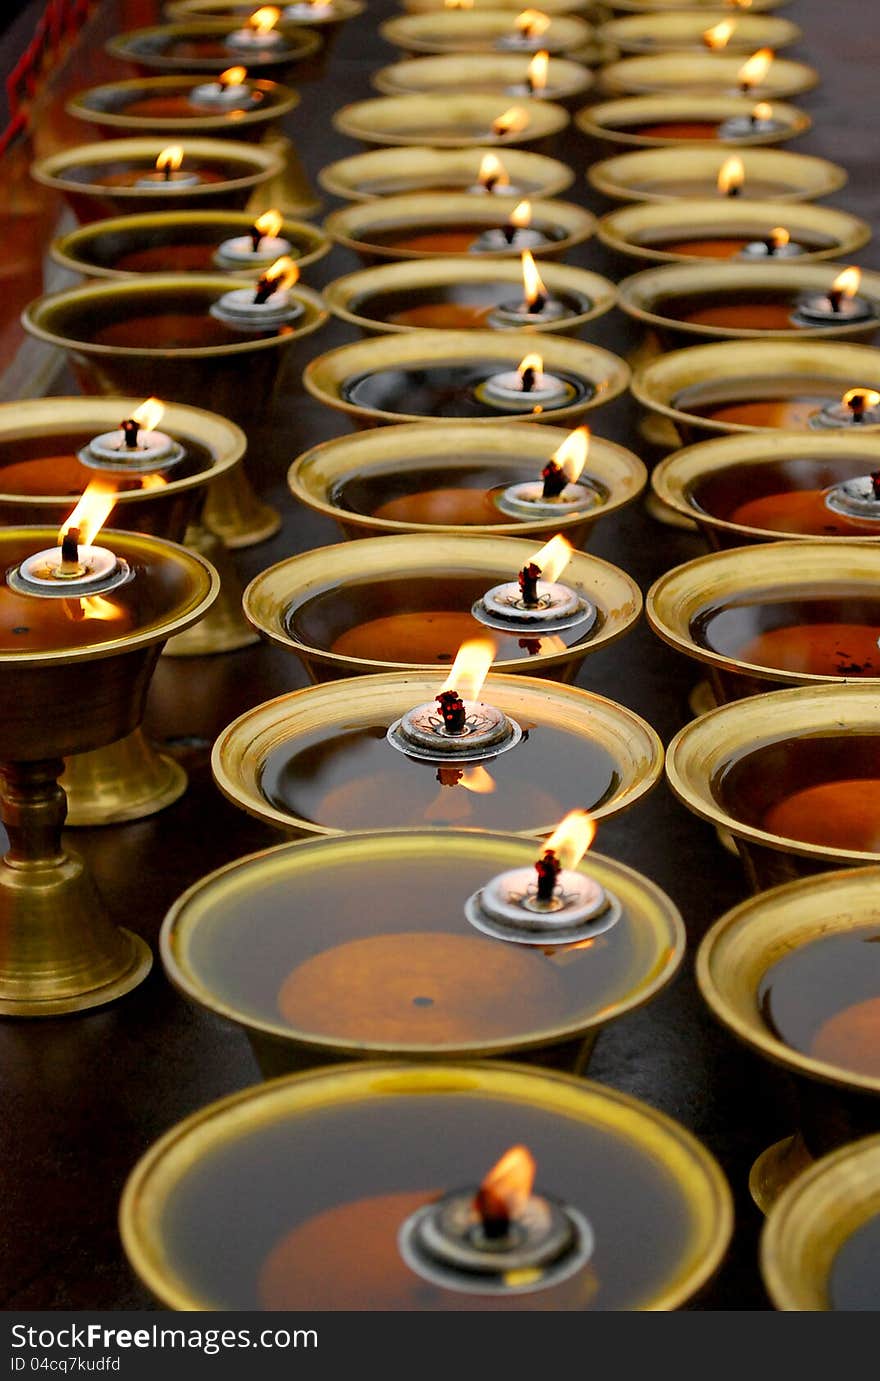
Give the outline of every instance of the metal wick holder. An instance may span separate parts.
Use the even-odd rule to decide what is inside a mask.
[[[747,138],[754,135],[774,134],[780,132],[784,127],[783,122],[774,119],[766,120],[753,120],[749,115],[737,115],[725,119],[718,127],[717,136],[720,141]]]
[[[849,406],[839,402],[829,404],[811,416],[808,424],[811,429],[819,430],[826,429],[854,429],[859,427],[880,426],[880,407],[868,408],[859,415]]]
[[[227,325],[243,331],[273,330],[279,326],[294,322],[304,314],[304,308],[284,289],[277,289],[263,302],[254,301],[255,288],[251,286],[236,289],[224,294],[210,306],[210,314]]]
[[[522,738],[523,732],[518,723],[493,706],[475,701],[464,701],[463,727],[458,733],[447,729],[437,703],[431,702],[415,707],[390,726],[386,735],[387,741],[396,749],[411,758],[443,766],[475,763],[493,758],[515,746]]]
[[[580,871],[564,870],[560,872],[549,900],[539,898],[537,876],[534,866],[506,872],[495,877],[465,902],[465,915],[472,926],[490,937],[514,943],[544,947],[575,943],[599,935],[612,928],[622,916],[622,907],[617,898],[607,892],[593,879]]]
[[[829,490],[825,497],[826,506],[832,511],[840,515],[880,522],[880,495],[876,494],[871,476],[867,475],[852,478]]]
[[[260,237],[269,241],[269,249],[254,248],[253,239],[249,234],[226,239],[218,247],[214,256],[214,265],[223,268],[259,268],[268,267],[279,257],[290,254],[292,247],[291,243],[283,237]]]
[[[536,604],[526,604],[518,582],[508,582],[491,588],[472,607],[472,616],[485,626],[510,633],[519,631],[537,635],[564,631],[584,624],[583,633],[596,622],[597,609],[570,587],[558,582],[545,582],[538,580],[536,584],[537,600]]]
[[[203,83],[195,87],[190,94],[190,103],[209,110],[240,110],[251,109],[262,101],[262,93],[255,93],[247,84],[227,85],[217,81]]]
[[[511,234],[502,227],[495,226],[485,229],[468,247],[468,253],[495,253],[513,250],[531,249],[542,247],[548,243],[548,238],[542,231],[530,226],[515,227]],[[511,195],[511,190],[505,187],[504,194]]]
[[[495,498],[496,507],[507,515],[525,520],[535,520],[555,517],[564,518],[574,513],[594,509],[599,502],[597,493],[581,484],[568,482],[558,496],[544,497],[544,484],[540,479],[512,485],[498,492]]]
[[[41,597],[75,599],[105,594],[128,582],[133,577],[132,569],[126,561],[103,548],[86,546],[79,546],[77,554],[77,569],[68,576],[58,574],[57,568],[49,563],[50,552],[39,552],[28,558],[7,574],[7,585],[17,594]]]
[[[568,382],[551,374],[541,373],[534,375],[531,387],[525,388],[523,378],[518,370],[510,370],[487,378],[477,385],[475,392],[480,401],[509,410],[531,412],[536,406],[543,407],[567,406],[576,396],[576,391]]]
[[[744,260],[763,259],[774,260],[788,258],[800,257],[804,252],[803,248],[798,244],[790,240],[786,244],[772,245],[769,241],[758,240],[747,243],[735,258]]]
[[[133,447],[127,445],[124,430],[105,433],[94,438],[84,447],[77,452],[77,459],[87,468],[123,473],[157,473],[171,468],[185,458],[186,452],[182,446],[164,433],[144,430],[138,431],[138,444]],[[141,445],[141,437],[151,437],[150,445]]]
[[[527,31],[516,30],[500,36],[495,45],[497,49],[518,52],[535,52],[542,46],[543,36],[534,34]]]
[[[543,323],[565,319],[572,314],[570,308],[556,298],[545,296],[541,302],[532,307],[524,301],[519,303],[501,303],[491,313],[488,318],[488,324],[492,327],[526,326],[537,323]],[[589,310],[592,303],[583,306],[581,310]]]
[[[829,295],[817,294],[800,299],[791,317],[792,324],[811,327],[820,326],[846,325],[869,320],[876,315],[874,305],[863,297],[843,297],[836,308]]]
[[[475,1189],[457,1191],[417,1211],[402,1224],[398,1239],[399,1250],[408,1268],[433,1285],[470,1294],[517,1295],[550,1288],[570,1278],[589,1262],[595,1246],[594,1232],[586,1218],[572,1207],[544,1197],[532,1196],[519,1216],[497,1236],[487,1232],[474,1206]]]

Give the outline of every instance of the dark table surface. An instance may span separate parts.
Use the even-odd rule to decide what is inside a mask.
[[[126,1176],[139,1155],[168,1127],[207,1102],[256,1081],[259,1073],[243,1035],[187,1005],[170,987],[157,961],[149,980],[118,1004],[87,1016],[32,1022],[0,1021],[2,1257],[0,1261],[0,1306],[6,1310],[154,1308],[128,1267],[116,1231],[117,1202]],[[693,819],[661,785],[647,802],[599,831],[597,848],[644,871],[671,894],[685,916],[690,948],[679,979],[658,1000],[602,1033],[589,1071],[592,1078],[643,1098],[690,1127],[721,1160],[737,1199],[736,1231],[725,1265],[697,1307],[722,1311],[767,1308],[756,1261],[760,1219],[746,1189],[749,1166],[762,1149],[794,1128],[784,1077],[744,1052],[714,1023],[699,998],[693,978],[693,951],[712,921],[745,894],[744,875],[709,827]],[[176,805],[151,819],[125,826],[69,832],[69,841],[86,854],[108,903],[119,919],[155,945],[164,912],[187,885],[229,860],[280,841],[277,836],[223,800],[210,779],[211,740],[233,717],[252,705],[306,683],[296,659],[262,645],[233,654],[196,660],[162,660],[151,694],[148,722],[153,736],[186,764],[190,789]],[[819,66],[824,84],[803,100],[816,126],[795,148],[843,162],[852,179],[835,203],[876,222],[878,111],[876,103],[877,16],[858,0],[798,0],[788,11],[806,35],[793,54]],[[284,513],[279,536],[236,557],[244,579],[290,553],[341,540],[332,524],[294,506],[283,481],[288,464],[301,451],[344,430],[345,422],[303,394],[293,368],[285,375],[273,420],[251,438],[251,463],[261,489]],[[370,1],[366,15],[343,29],[323,82],[308,84],[288,127],[312,177],[323,164],[357,150],[331,129],[329,114],[345,102],[370,96],[369,73],[395,56],[375,31],[379,20],[395,10],[391,0]],[[586,661],[579,684],[622,702],[647,718],[666,742],[685,720],[696,670],[657,641],[643,623],[627,638]],[[628,570],[645,589],[658,574],[702,551],[698,538],[659,525],[637,504],[599,525],[591,550]],[[634,405],[622,400],[590,418],[597,432],[637,448]],[[570,198],[601,211],[582,175],[588,150],[571,131],[559,141],[558,153],[578,170]],[[624,354],[635,342],[617,313],[599,323],[592,338]],[[316,286],[357,267],[349,253],[337,249],[307,277]],[[338,322],[309,339],[316,354],[354,337]],[[601,246],[583,245],[570,261],[603,271]],[[877,267],[879,249],[870,246],[858,261]],[[72,391],[63,375],[57,391]]]

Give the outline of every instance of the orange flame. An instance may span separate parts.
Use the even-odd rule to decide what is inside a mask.
[[[280,17],[280,10],[273,6],[263,6],[251,14],[248,21],[249,26],[261,34],[267,33],[275,27]]]
[[[494,153],[489,152],[482,157],[478,177],[479,185],[486,187],[491,184],[500,188],[509,185],[509,178],[506,170],[502,162]]]
[[[564,471],[569,482],[574,484],[580,476],[588,458],[590,432],[588,427],[584,425],[571,432],[553,454],[552,458],[558,467]]]
[[[525,1146],[518,1145],[509,1149],[490,1170],[482,1182],[474,1202],[474,1206],[481,1219],[505,1222],[516,1219],[521,1216],[531,1196],[536,1170],[535,1159]]]
[[[140,489],[149,491],[161,489],[167,485],[167,480],[162,476],[158,474],[145,474],[140,477]]]
[[[535,94],[544,90],[547,84],[549,61],[549,52],[545,50],[538,50],[529,63],[527,71],[527,78],[530,89]]]
[[[278,235],[283,223],[283,215],[276,209],[269,209],[255,220],[254,227],[261,236],[274,238]]]
[[[842,294],[846,298],[852,298],[857,295],[861,282],[862,275],[860,269],[854,266],[843,270],[834,280],[832,286],[832,291]]]
[[[783,227],[775,227],[771,232],[770,237],[774,247],[778,249],[783,248],[790,243],[791,236],[787,229]]]
[[[530,558],[530,563],[538,567],[545,581],[551,583],[557,580],[568,564],[573,553],[572,545],[562,536],[557,534]]]
[[[441,691],[456,690],[464,701],[475,701],[479,695],[495,655],[495,648],[493,643],[487,639],[480,638],[467,641],[461,645]]]
[[[738,81],[741,87],[745,89],[760,85],[766,77],[775,56],[774,50],[767,48],[762,48],[755,53],[743,64],[738,73]]]
[[[520,229],[524,229],[530,225],[532,217],[532,209],[529,200],[524,200],[517,205],[512,211],[509,219],[511,224]]]
[[[736,28],[735,22],[730,20],[724,20],[703,32],[702,39],[706,47],[713,51],[720,51],[727,46]]]
[[[844,406],[851,407],[853,403],[860,404],[860,411],[868,411],[880,406],[880,392],[866,388],[853,388],[843,395],[842,402]]]
[[[516,17],[515,24],[516,29],[523,35],[529,37],[538,37],[546,31],[550,24],[550,18],[541,11],[534,9],[526,9]]]
[[[522,107],[512,106],[493,121],[491,128],[493,134],[500,136],[505,134],[521,132],[530,124],[528,112]]]
[[[596,830],[596,826],[592,816],[584,810],[574,810],[565,816],[555,830],[542,846],[541,854],[552,850],[563,869],[575,869],[594,840]]]
[[[718,190],[721,195],[731,195],[742,186],[745,180],[745,169],[741,158],[737,155],[732,155],[722,165],[718,174],[717,185]]]
[[[78,545],[87,546],[92,544],[106,521],[116,502],[117,492],[115,485],[108,479],[103,477],[97,477],[92,480],[84,491],[73,511],[59,531],[59,546],[68,531],[78,529]]]
[[[228,86],[232,87],[244,84],[247,78],[247,69],[243,66],[234,66],[220,73],[219,82],[222,86]]]
[[[294,285],[299,280],[300,272],[298,266],[291,257],[284,255],[275,260],[262,276],[260,280],[275,284],[273,291],[283,290]]]
[[[758,102],[755,106],[752,112],[752,119],[756,122],[770,122],[773,118],[773,108],[768,102]]]
[[[487,770],[480,765],[463,769],[457,784],[470,792],[481,795],[492,794],[496,789],[496,783]]]
[[[532,369],[538,377],[543,373],[543,357],[535,351],[527,354],[521,361],[518,367],[518,372],[522,377],[528,369]]]
[[[184,156],[183,146],[173,145],[162,150],[157,157],[155,167],[158,172],[177,171],[181,166]]]
[[[131,417],[138,425],[139,429],[146,431],[153,431],[157,427],[165,413],[165,408],[162,402],[156,397],[151,397],[146,400],[132,413]]]
[[[524,249],[521,258],[525,301],[530,306],[547,297],[547,290],[541,278],[530,250]]]

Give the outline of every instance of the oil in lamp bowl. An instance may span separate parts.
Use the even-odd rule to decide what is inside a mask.
[[[486,53],[517,51],[531,54],[542,49],[553,55],[573,54],[590,43],[594,34],[592,26],[577,15],[561,14],[549,16],[550,23],[531,44],[515,45],[517,29],[514,12],[502,10],[446,10],[423,14],[407,14],[382,21],[378,31],[386,41],[407,54]]]
[[[169,75],[131,79],[89,88],[76,94],[66,104],[67,113],[77,119],[95,126],[104,137],[151,135],[207,136],[253,140],[261,137],[299,104],[298,93],[280,84],[263,79],[247,79],[252,99],[240,108],[210,108],[193,100],[194,93],[205,83],[200,76]]]
[[[873,521],[857,515],[829,510],[827,499],[843,485],[880,470],[880,434],[871,431],[862,436],[854,428],[844,434],[834,431],[798,435],[766,431],[718,437],[681,450],[664,459],[651,475],[652,486],[660,502],[696,523],[711,548],[722,549],[783,538],[794,540],[850,542],[880,536]]]
[[[167,1134],[142,1158],[126,1184],[121,1207],[122,1243],[137,1273],[164,1305],[181,1311],[207,1308],[453,1310],[671,1310],[683,1304],[710,1279],[724,1255],[732,1227],[732,1201],[724,1176],[709,1152],[679,1124],[623,1093],[582,1080],[502,1063],[428,1066],[360,1063],[291,1077],[246,1090],[200,1111]],[[461,1191],[462,1169],[474,1163],[474,1147],[492,1147],[488,1160],[516,1141],[526,1145],[538,1164],[537,1191],[571,1207],[595,1242],[591,1259],[567,1279],[540,1289],[474,1293],[431,1284],[405,1264],[397,1234],[412,1215],[451,1191]],[[351,1146],[369,1148],[371,1131],[381,1138],[382,1155],[351,1156]],[[237,1246],[234,1277],[220,1247],[234,1236]],[[649,1254],[639,1249],[647,1227],[661,1247]],[[215,1268],[223,1260],[227,1275],[222,1281]],[[484,1170],[474,1172],[473,1193]]]
[[[708,669],[717,700],[724,702],[775,688],[857,680],[880,690],[880,602],[876,597],[880,575],[880,544],[868,541],[843,542],[830,539],[813,541],[807,550],[798,542],[776,541],[711,553],[669,570],[654,583],[646,598],[646,614],[653,631],[667,643]]]
[[[735,701],[704,714],[681,730],[668,747],[666,771],[671,788],[690,811],[733,835],[754,890],[832,869],[880,863],[876,828],[871,827],[871,790],[875,804],[878,797],[867,756],[875,752],[880,697],[874,685],[852,683],[801,686]]]
[[[763,1153],[753,1168],[749,1186],[760,1207],[766,1211],[784,1188],[813,1159],[880,1128],[880,1067],[872,1054],[871,1013],[878,1000],[872,987],[871,945],[878,931],[876,898],[880,867],[864,867],[799,879],[748,900],[725,914],[705,936],[696,959],[700,991],[716,1018],[759,1056],[783,1067],[793,1078],[798,1130]]]
[[[671,422],[684,444],[721,435],[745,434],[756,431],[811,432],[848,391],[855,387],[880,391],[880,356],[876,350],[863,345],[817,340],[750,340],[694,346],[660,355],[636,371],[631,386],[635,398],[647,411]],[[857,430],[868,435],[877,424],[869,411]],[[836,434],[848,434],[853,428],[841,426]]]
[[[735,258],[747,245],[769,240],[774,229],[784,226],[799,249],[798,263],[803,265],[828,259],[847,261],[871,239],[871,229],[867,222],[839,209],[807,203],[766,202],[712,197],[692,200],[639,203],[622,206],[599,219],[596,235],[625,272],[631,270],[634,260],[647,266],[667,263],[692,264],[697,260],[716,262]]]
[[[90,223],[56,239],[50,246],[51,257],[65,268],[91,279],[119,279],[146,272],[208,271],[221,266],[215,257],[222,243],[248,234],[255,219],[255,212],[215,211],[169,211],[127,215]],[[291,247],[285,251],[301,271],[323,258],[331,249],[329,237],[308,222],[285,217],[278,233]],[[224,270],[240,278],[259,277],[271,261],[264,261],[259,267],[249,268],[244,263],[222,264]]]
[[[761,1272],[768,1292],[777,1310],[791,1312],[873,1310],[876,1306],[876,1255],[877,1213],[880,1200],[880,1136],[873,1136],[840,1148],[803,1172],[778,1200],[767,1220],[761,1243]]]
[[[841,265],[803,264],[797,259],[786,261],[770,256],[754,263],[740,262],[666,265],[641,271],[618,284],[620,309],[656,336],[662,349],[676,349],[699,341],[789,339],[847,340],[869,344],[880,327],[880,274],[863,272],[858,293],[861,312],[817,317],[800,311],[802,303],[825,298],[841,270]]]
[[[226,21],[234,17],[239,24],[253,13],[254,5],[248,0],[175,0],[164,7],[169,20],[182,22],[195,21]],[[346,21],[361,16],[366,8],[365,0],[325,0],[315,0],[313,12],[302,18],[285,11],[285,5],[278,6],[282,9],[282,18],[279,22],[282,30],[302,24],[315,29],[325,37],[328,30],[334,30]]]
[[[714,13],[707,14],[687,11],[630,15],[618,17],[603,24],[597,29],[597,38],[618,50],[622,55],[643,54],[697,53],[702,59],[707,53],[707,46],[703,36],[706,30],[722,20],[731,20],[734,26],[724,50],[727,55],[741,55],[741,61],[762,48],[778,51],[802,40],[802,31],[797,25],[782,17],[747,13],[733,13],[719,3]]]
[[[282,25],[277,29],[283,41],[260,51],[257,47],[237,48],[225,42],[230,34],[242,27],[241,19],[230,18],[225,20],[195,20],[137,29],[112,37],[105,45],[107,53],[146,74],[218,74],[238,63],[246,65],[251,76],[276,78],[292,67],[309,62],[322,48],[322,38],[318,33],[300,26]]]
[[[160,939],[163,962],[170,981],[194,1003],[245,1030],[265,1077],[350,1058],[437,1060],[535,1057],[582,1073],[597,1035],[605,1025],[648,1002],[672,980],[684,957],[685,931],[678,911],[663,892],[636,871],[592,852],[578,870],[612,899],[617,919],[608,930],[588,934],[585,946],[497,942],[476,929],[467,915],[475,897],[495,877],[534,869],[536,843],[496,832],[417,829],[360,833],[281,846],[220,869],[188,890],[167,914]]]
[[[641,149],[706,145],[759,146],[786,142],[808,131],[813,123],[806,113],[787,103],[773,102],[771,122],[755,122],[754,129],[739,135],[725,135],[725,122],[735,119],[749,121],[757,102],[748,97],[683,92],[626,97],[585,107],[576,113],[573,123],[588,138],[603,144]]]
[[[444,427],[457,420],[479,427],[502,420],[538,421],[547,423],[575,421],[618,396],[626,387],[629,375],[624,361],[597,346],[556,335],[542,334],[540,340],[544,376],[563,383],[565,391],[557,400],[534,395],[541,412],[522,406],[523,393],[487,404],[486,384],[494,378],[514,376],[524,354],[524,335],[517,332],[422,330],[382,335],[332,350],[311,360],[303,374],[304,387],[322,403],[348,415],[358,428],[409,421]],[[457,412],[452,412],[448,391],[442,415],[434,395],[435,386],[455,391]],[[413,390],[416,374],[423,382],[425,392],[420,399]],[[372,391],[366,399],[358,384]],[[392,383],[397,391],[392,398],[387,389]]]
[[[500,96],[518,100],[533,95],[568,107],[583,97],[593,84],[593,75],[581,62],[556,56],[548,61],[546,88],[534,93],[529,88],[528,73],[531,58],[529,54],[495,53],[427,56],[402,61],[382,68],[371,77],[372,86],[385,95],[442,94],[446,97],[468,94]]]
[[[377,149],[337,161],[320,170],[317,179],[325,191],[343,200],[357,203],[412,193],[469,193],[475,202],[489,195],[478,184],[480,167],[485,155],[496,151],[487,147],[444,148],[399,146]],[[502,158],[510,181],[526,197],[546,199],[557,196],[571,186],[575,175],[567,164],[535,152],[507,147]]]
[[[471,247],[480,241],[479,259],[513,259],[519,264],[523,247],[529,247],[535,259],[565,258],[571,250],[591,237],[597,224],[591,213],[573,203],[555,200],[530,200],[531,220],[528,229],[539,232],[527,246],[516,234],[508,245],[502,232],[522,198],[494,195],[479,196],[467,193],[428,192],[381,197],[335,210],[325,219],[324,228],[331,240],[354,252],[366,266],[385,260],[423,259],[453,254],[474,256],[477,252]],[[482,237],[491,231],[498,243],[482,248]]]
[[[587,464],[578,481],[594,499],[590,506],[531,518],[509,516],[492,503],[493,492],[514,484],[533,482],[568,435],[563,428],[502,423],[474,431],[468,423],[434,429],[415,423],[368,430],[331,439],[302,454],[289,469],[288,483],[295,500],[338,523],[347,538],[420,532],[520,536],[548,539],[559,531],[577,548],[587,543],[596,522],[639,496],[646,481],[645,467],[637,456],[612,442],[591,435]],[[404,499],[396,517],[384,516],[389,494],[396,492]]]
[[[617,96],[691,91],[717,95],[742,95],[739,74],[746,56],[742,53],[727,55],[707,52],[682,51],[625,57],[603,68],[600,80],[601,89],[609,96]],[[766,75],[761,82],[749,88],[748,95],[754,102],[790,99],[814,89],[819,84],[819,75],[813,67],[791,59],[775,57]]]
[[[633,150],[592,164],[587,173],[588,182],[611,201],[642,202],[671,202],[682,199],[699,200],[717,195],[719,210],[724,215],[730,202],[742,200],[792,202],[812,201],[832,194],[846,185],[847,175],[843,168],[824,159],[772,148],[743,148],[739,154],[745,173],[745,179],[737,198],[723,196],[716,191],[719,174],[730,153],[717,146],[670,147]]]
[[[383,96],[346,105],[333,114],[333,125],[341,133],[366,145],[398,146],[429,145],[438,148],[459,148],[471,145],[489,145],[500,148],[529,144],[547,145],[569,122],[568,111],[552,101],[536,100],[527,96],[512,98],[499,94],[471,94],[452,91],[446,93]],[[505,131],[494,133],[494,124],[515,103],[516,109],[524,112],[528,119],[521,127],[513,123]]]
[[[245,589],[245,615],[262,636],[297,655],[313,680],[324,681],[391,670],[429,672],[451,664],[462,640],[490,636],[497,646],[495,665],[500,671],[546,675],[552,679],[570,680],[586,656],[622,636],[639,618],[642,597],[634,581],[620,569],[585,553],[575,552],[560,580],[596,610],[597,617],[569,629],[564,640],[558,633],[525,637],[487,628],[470,614],[473,605],[485,592],[515,577],[535,552],[532,544],[516,538],[418,534],[346,542],[290,557],[260,573]],[[439,610],[443,619],[426,620],[425,615]]]
[[[541,275],[548,299],[547,308],[530,313],[525,302],[522,265],[515,259],[486,261],[482,255],[468,259],[460,255],[447,258],[429,257],[385,264],[336,279],[324,291],[324,299],[332,314],[360,329],[363,334],[430,329],[492,329],[579,336],[589,324],[606,315],[616,304],[616,289],[610,281],[586,269],[551,263],[542,266]]]
[[[204,170],[211,178],[162,186],[138,183],[137,177],[153,174],[157,159],[166,146],[167,135],[109,139],[62,150],[33,164],[30,173],[38,183],[61,192],[79,220],[84,222],[131,212],[204,209],[215,205],[234,210],[244,207],[256,188],[281,173],[284,160],[269,147],[222,139],[188,138],[184,146],[183,172]],[[114,176],[137,174],[131,186],[112,181]]]

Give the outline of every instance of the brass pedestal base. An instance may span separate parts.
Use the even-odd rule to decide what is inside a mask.
[[[11,847],[0,865],[0,1016],[52,1016],[86,1010],[104,1004],[131,990],[145,978],[152,965],[152,954],[142,939],[114,925],[80,857],[63,849],[60,837],[66,811],[65,794],[57,782],[63,767],[61,759],[42,762],[6,763],[0,767],[0,804]]]
[[[202,520],[210,531],[222,539],[227,547],[235,549],[256,545],[274,535],[281,527],[281,518],[278,512],[259,498],[253,489],[243,468],[240,464],[208,485]]]
[[[687,517],[662,501],[653,491],[646,496],[644,503],[645,510],[651,518],[665,526],[688,531],[697,531],[697,525],[695,521]]]
[[[688,704],[693,716],[697,717],[709,712],[717,707],[718,702],[711,684],[708,679],[703,679],[695,684],[688,698]]]
[[[269,179],[254,191],[248,203],[248,210],[258,215],[268,209],[277,208],[290,217],[296,215],[307,219],[319,213],[323,203],[313,188],[296,147],[290,139],[276,131],[271,131],[262,141],[263,146],[280,155],[284,162],[283,170]]]
[[[205,526],[193,524],[186,530],[185,545],[192,551],[210,561],[220,577],[220,593],[207,615],[184,632],[170,639],[166,644],[163,655],[174,657],[191,657],[217,654],[236,650],[255,644],[260,637],[245,619],[242,607],[243,588],[231,557],[223,541]]]
[[[158,752],[140,729],[111,745],[66,759],[61,783],[68,800],[67,827],[103,826],[141,819],[154,814],[177,801],[187,788],[187,773],[174,759]]]
[[[749,1191],[757,1207],[766,1215],[784,1189],[815,1162],[798,1132],[768,1147],[755,1161],[749,1174]]]

